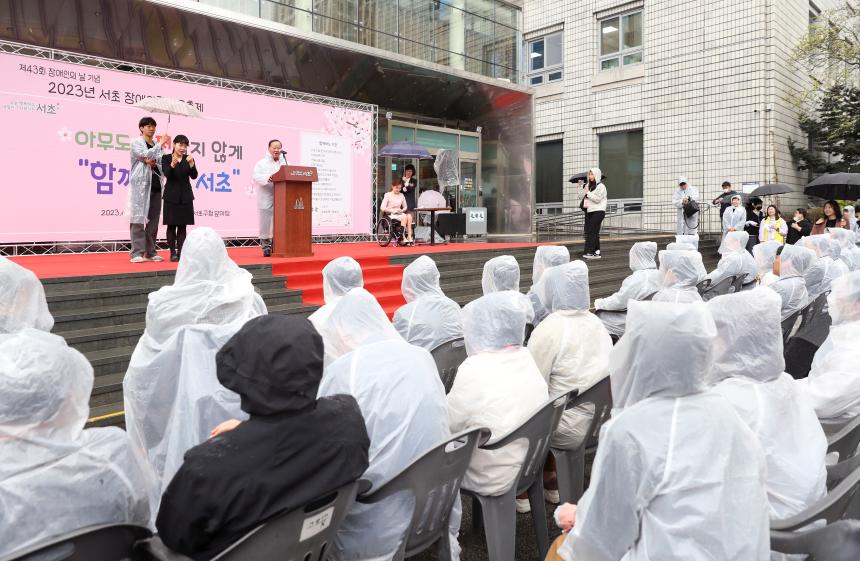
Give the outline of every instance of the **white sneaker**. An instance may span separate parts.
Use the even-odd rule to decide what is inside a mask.
[[[132,263],[141,263],[146,262],[146,259],[144,257],[140,256],[136,256],[130,259],[131,264]]]
[[[531,511],[530,504],[528,499],[516,499],[516,511],[519,513],[528,513]]]
[[[147,260],[153,262],[163,262],[164,260],[161,256],[157,255],[154,256],[146,259]]]
[[[546,501],[552,504],[559,504],[560,500],[559,491],[555,490],[544,489],[544,497]]]

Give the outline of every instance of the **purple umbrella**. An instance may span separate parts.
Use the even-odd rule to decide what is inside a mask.
[[[425,147],[414,143],[402,141],[386,145],[379,151],[378,156],[385,157],[423,159],[432,159],[433,157]]]

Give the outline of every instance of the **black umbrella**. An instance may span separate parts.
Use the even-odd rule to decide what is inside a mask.
[[[583,172],[574,175],[570,177],[569,182],[573,183],[577,183],[579,181],[587,182],[587,172]],[[601,181],[602,181],[608,178],[604,173]]]
[[[843,173],[824,174],[812,181],[808,185],[804,190],[805,194],[826,199],[857,200],[860,196],[860,173],[853,173],[841,172]]]
[[[759,187],[753,190],[749,195],[758,197],[783,194],[793,192],[793,189],[788,185],[780,183],[771,183]]]

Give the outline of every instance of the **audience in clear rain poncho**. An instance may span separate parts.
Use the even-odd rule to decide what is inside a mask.
[[[698,302],[703,301],[696,286],[706,277],[706,272],[701,255],[698,251],[678,250],[664,250],[659,253],[659,267],[660,289],[653,297],[653,301],[660,301],[682,303]]]
[[[156,523],[162,541],[170,548],[198,560],[210,559],[263,522],[281,513],[296,509],[358,479],[368,467],[369,440],[358,404],[349,394],[316,398],[323,372],[323,341],[310,322],[303,318],[275,315],[259,317],[249,321],[217,353],[217,377],[221,384],[240,396],[242,410],[248,418],[244,421],[227,420],[212,431],[213,438],[189,450],[185,455],[184,462],[165,491]]]
[[[468,357],[460,366],[447,400],[451,432],[455,433],[472,427],[485,427],[491,430],[491,444],[522,423],[548,400],[548,387],[530,352],[522,346],[529,302],[513,291],[503,291],[484,296],[466,305],[463,310],[465,344]],[[527,442],[511,444],[499,450],[476,450],[463,481],[463,487],[489,496],[502,495],[511,489],[527,450]]]
[[[753,258],[755,262],[757,272],[756,276],[759,286],[769,286],[778,280],[778,275],[774,273],[773,265],[779,251],[783,244],[774,240],[763,242],[755,245],[752,250]]]
[[[709,383],[716,384],[715,390],[732,404],[741,418],[757,436],[767,460],[767,488],[771,520],[786,519],[801,512],[826,494],[826,478],[825,459],[827,441],[810,399],[797,387],[793,378],[784,371],[783,347],[780,317],[781,301],[771,290],[761,289],[714,297],[707,304],[717,328],[717,336],[714,342],[714,364],[709,374]],[[775,555],[770,558],[775,561],[784,557]]]
[[[394,314],[393,323],[396,330],[407,342],[431,351],[444,343],[463,337],[461,309],[457,303],[444,295],[439,283],[440,274],[434,261],[429,256],[421,256],[404,268],[401,286],[401,291],[407,303],[399,308]]]
[[[0,557],[87,526],[112,523],[148,526],[155,492],[154,477],[144,459],[136,453],[126,433],[116,427],[83,429],[89,413],[88,403],[94,382],[93,369],[84,356],[68,346],[63,338],[49,333],[54,321],[48,310],[43,288],[33,273],[0,256],[0,418]]]
[[[821,294],[830,291],[832,281],[848,271],[846,265],[833,257],[834,248],[831,244],[829,234],[820,234],[802,238],[796,245],[808,249],[813,252],[815,258],[803,274],[808,294],[809,301],[813,301]]]
[[[536,248],[533,265],[532,280],[532,285],[528,291],[527,296],[531,302],[534,313],[533,326],[538,324],[550,313],[544,307],[537,295],[538,288],[545,271],[553,267],[570,262],[570,254],[568,249],[564,246],[540,246]]]
[[[742,276],[744,285],[753,283],[756,279],[757,271],[756,263],[746,248],[749,238],[749,234],[743,231],[731,231],[725,235],[718,250],[721,256],[715,270],[708,274],[705,278],[710,280],[711,287],[729,277]]]
[[[409,344],[398,334],[373,296],[362,288],[354,288],[338,301],[321,331],[326,346],[330,346],[334,361],[327,366],[319,390],[319,396],[352,395],[358,403],[370,438],[369,467],[361,477],[370,481],[374,489],[398,473],[419,456],[450,437],[444,389],[430,352]],[[354,504],[338,531],[335,543],[338,558],[345,560],[391,559],[398,548],[409,521],[414,502],[411,497],[398,494],[374,504]],[[452,560],[459,559],[458,533],[460,522],[460,504],[456,502],[450,521]]]
[[[199,227],[188,235],[173,283],[150,294],[146,315],[146,328],[133,353],[123,384],[126,428],[135,446],[144,451],[156,474],[159,494],[163,491],[182,463],[185,452],[207,439],[213,426],[233,417],[245,418],[238,395],[222,386],[216,376],[216,353],[248,320],[267,313],[265,304],[253,286],[251,273],[238,267],[228,256],[223,240],[212,228]]]
[[[363,287],[363,274],[359,263],[351,257],[338,257],[326,264],[322,271],[324,304],[310,315],[308,320],[320,331],[337,302],[348,292],[354,288]]]
[[[845,229],[834,228],[830,230],[830,237],[837,242],[841,249],[840,257],[848,267],[850,271],[860,270],[860,249],[856,244],[856,234]]]
[[[780,296],[782,301],[781,312],[781,320],[785,319],[804,308],[810,301],[804,276],[805,272],[815,263],[815,253],[799,244],[781,246],[777,252],[773,267],[773,273],[779,276],[778,280],[768,286]]]
[[[539,298],[550,314],[533,332],[528,343],[528,348],[540,372],[549,385],[550,396],[560,396],[576,389],[581,393],[594,385],[608,375],[609,356],[612,349],[612,342],[602,322],[589,311],[590,301],[588,268],[581,260],[549,269],[541,283]],[[565,411],[552,438],[551,445],[555,448],[566,449],[578,447],[585,437],[593,411],[593,404]]]
[[[843,419],[850,419],[860,414],[860,373],[856,365],[857,342],[860,329],[860,271],[855,271],[841,277],[835,281],[828,299],[828,308],[832,323],[828,336],[814,356],[808,378],[796,381],[810,399],[819,418],[828,420]]]
[[[531,305],[531,300],[526,296],[520,293],[520,271],[519,264],[513,256],[507,255],[503,255],[488,260],[484,265],[482,273],[482,287],[483,295],[487,295],[495,292],[504,291],[510,291],[520,294],[522,300],[527,304],[527,323],[532,323],[534,320],[534,310]]]
[[[660,288],[660,280],[656,260],[658,248],[656,242],[638,242],[633,244],[629,252],[629,267],[633,274],[625,278],[618,291],[606,298],[601,298],[594,301],[594,309],[602,311],[600,318],[609,333],[618,337],[623,336],[626,320],[626,309],[630,301],[642,300],[652,297]]]
[[[570,518],[569,513],[576,507],[574,528],[559,538],[557,557],[565,561],[595,560],[630,561],[662,559],[741,561],[767,561],[769,554],[769,510],[766,489],[766,460],[757,439],[726,399],[709,389],[708,376],[714,364],[715,323],[704,303],[631,302],[625,334],[616,346],[609,361],[614,410],[612,418],[602,429],[588,488],[577,506],[566,504],[559,508],[559,518]]]

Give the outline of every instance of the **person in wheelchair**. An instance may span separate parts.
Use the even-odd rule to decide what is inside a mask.
[[[388,217],[392,222],[392,232],[396,230],[396,222],[403,226],[405,230],[405,238],[401,241],[405,244],[413,244],[413,224],[412,215],[408,210],[406,199],[402,192],[402,186],[401,181],[397,180],[392,182],[391,191],[385,194],[381,206],[381,211],[383,215]]]

